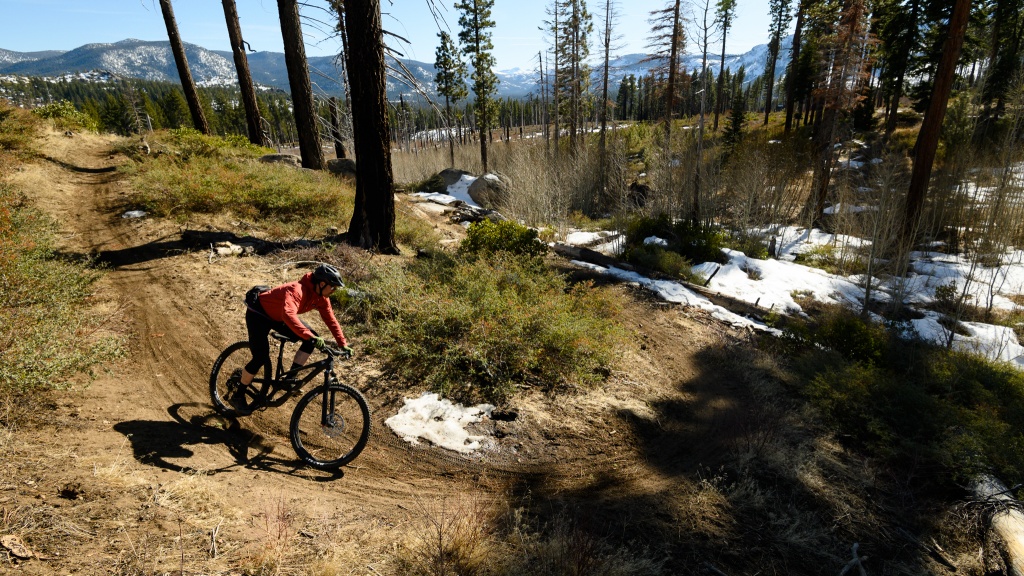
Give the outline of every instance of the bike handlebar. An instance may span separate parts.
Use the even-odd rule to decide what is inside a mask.
[[[347,358],[345,359],[351,358],[352,354],[348,351],[330,346],[324,346],[322,351],[333,358],[336,357]]]

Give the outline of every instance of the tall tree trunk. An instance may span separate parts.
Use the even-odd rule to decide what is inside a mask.
[[[387,254],[398,254],[395,238],[395,213],[386,94],[383,34],[379,0],[344,0],[344,11],[349,48],[347,68],[351,93],[352,119],[355,144],[355,158],[358,166],[355,204],[348,234],[348,241],[355,245]]]
[[[798,12],[792,45],[790,62],[786,77],[786,115],[784,127],[784,134],[788,134],[791,131],[795,105],[795,96],[797,84],[796,74],[799,66],[800,48],[803,23],[805,8],[803,0],[798,3]]]
[[[668,76],[666,106],[664,125],[666,142],[665,147],[666,157],[670,148],[672,115],[675,104],[675,98],[679,50],[681,31],[681,0],[674,0],[673,20]],[[666,162],[670,162],[670,159],[666,158]]]
[[[324,165],[324,159],[317,122],[317,118],[309,76],[297,0],[277,0],[284,44],[285,57],[302,162],[303,167],[322,171]]]
[[[340,118],[341,116],[338,105],[337,98],[331,97],[329,100],[329,108],[331,127],[331,131],[332,139],[334,144],[336,157],[340,159],[347,158],[347,151],[345,148],[341,133]]]
[[[263,131],[262,120],[258,105],[245,50],[245,45],[241,32],[235,0],[222,0],[232,51],[240,88],[242,101],[246,112],[247,128],[250,142],[259,146],[270,146],[269,136]]]
[[[766,99],[764,105],[764,118],[763,125],[767,125],[769,121],[769,116],[772,108],[773,90],[775,82],[775,72],[778,55],[780,50],[781,40],[777,37],[773,37],[769,44],[768,64],[765,76],[766,88]]]
[[[178,30],[172,7],[171,0],[159,0],[168,35],[169,41],[183,89],[193,122],[194,127],[207,136],[211,133],[209,125],[205,117],[196,87],[189,67],[184,48]]]
[[[604,36],[604,64],[602,74],[602,91],[600,115],[600,131],[599,148],[600,170],[600,179],[602,202],[607,202],[608,198],[607,183],[607,156],[606,139],[608,108],[608,96],[612,17],[611,0],[606,0],[606,14]]]
[[[904,215],[902,247],[909,248],[916,232],[928,186],[942,124],[945,114],[965,33],[972,0],[956,0],[950,22],[940,62],[936,74],[929,105],[924,117],[915,146],[915,155]]]
[[[717,90],[713,123],[713,132],[717,132],[719,123],[719,115],[724,109],[724,61],[726,54],[726,39],[728,31],[728,27],[723,25],[722,32],[722,47],[719,73],[717,81]]]

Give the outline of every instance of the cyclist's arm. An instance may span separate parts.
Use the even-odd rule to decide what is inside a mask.
[[[347,340],[340,325],[335,316],[329,299],[323,299],[323,306],[317,308],[322,319],[331,332],[339,346],[344,347],[348,346]]]

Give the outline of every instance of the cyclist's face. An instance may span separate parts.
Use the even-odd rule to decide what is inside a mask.
[[[319,294],[324,297],[329,297],[335,290],[335,286],[325,283],[321,283],[321,287],[319,291]]]

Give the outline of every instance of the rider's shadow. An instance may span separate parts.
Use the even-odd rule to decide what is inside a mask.
[[[116,423],[113,428],[126,436],[131,443],[135,459],[142,463],[177,472],[193,472],[201,469],[205,473],[212,474],[240,467],[270,471],[294,475],[302,470],[302,476],[317,481],[333,480],[342,476],[344,472],[312,474],[301,468],[295,460],[290,461],[272,456],[274,445],[262,437],[241,427],[236,419],[223,417],[213,412],[211,406],[197,403],[175,404],[167,409],[174,421],[135,420]],[[190,459],[195,453],[191,446],[204,445],[224,445],[236,461],[232,464],[215,469],[203,468],[176,463]],[[194,412],[187,418],[183,412]]]

